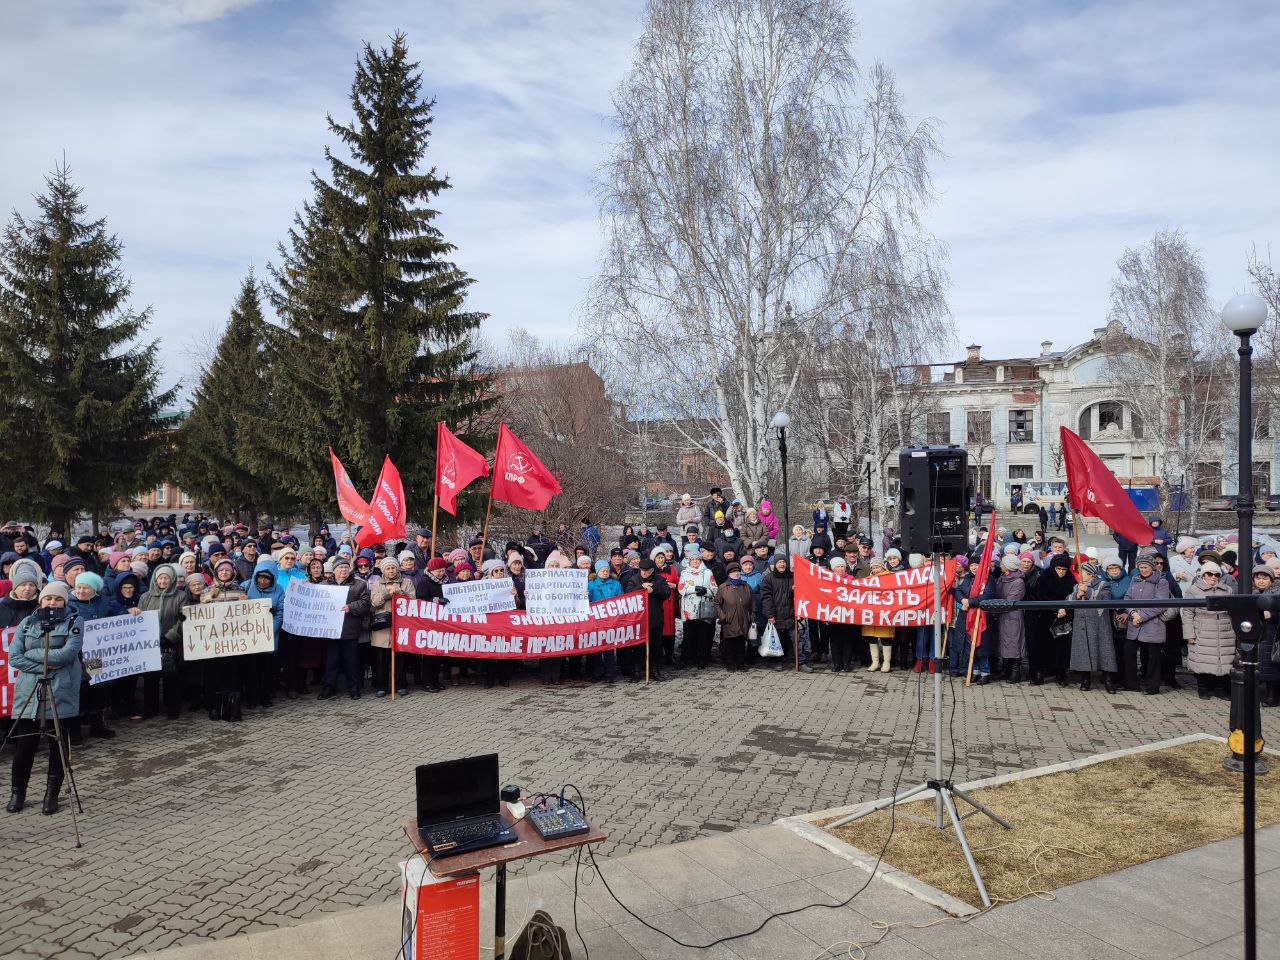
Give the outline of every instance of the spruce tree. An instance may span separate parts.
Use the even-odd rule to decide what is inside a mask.
[[[418,518],[429,513],[437,420],[463,425],[486,406],[484,379],[473,374],[472,338],[484,315],[464,309],[465,291],[472,281],[447,258],[454,249],[441,235],[431,203],[450,183],[433,168],[423,170],[434,102],[422,98],[419,67],[410,61],[404,36],[397,33],[389,50],[365,44],[349,97],[355,119],[345,125],[329,117],[329,128],[350,154],[345,160],[326,149],[329,179],[313,174],[314,197],[298,216],[273,273],[272,301],[283,326],[270,337],[276,384],[273,410],[258,421],[257,462],[271,466],[282,487],[311,506],[313,518],[332,508],[334,486],[327,450],[331,444],[343,459],[358,489],[369,492],[386,453],[393,457],[404,481],[410,510]]]
[[[206,507],[221,515],[245,516],[256,523],[260,516],[288,509],[290,505],[273,479],[251,468],[247,451],[251,445],[250,412],[269,404],[271,374],[265,346],[266,323],[262,311],[262,288],[251,271],[243,282],[224,331],[194,393],[192,408],[178,431],[175,474],[185,490]]]
[[[0,488],[0,512],[50,523],[68,533],[75,516],[111,514],[127,500],[162,477],[170,440],[158,417],[176,394],[158,389],[157,345],[139,341],[150,321],[150,309],[135,313],[127,307],[131,287],[120,266],[122,244],[107,232],[105,220],[90,220],[67,168],[61,167],[47,179],[47,192],[36,198],[40,215],[30,220],[16,213],[7,226],[0,258],[0,390],[8,406],[6,477]]]

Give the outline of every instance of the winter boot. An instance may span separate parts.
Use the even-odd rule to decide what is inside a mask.
[[[97,710],[89,714],[90,733],[93,737],[103,739],[111,739],[116,736],[116,732],[108,727],[105,718],[105,711]]]
[[[214,694],[212,698],[208,716],[211,721],[219,721],[223,719],[225,708],[225,695],[221,694]]]
[[[918,673],[922,672],[924,665],[924,661],[920,658],[916,658],[912,670],[913,673]]]
[[[1007,681],[1012,684],[1020,683],[1022,680],[1022,666],[1020,661],[1012,661]]]
[[[1266,683],[1266,691],[1262,702],[1265,707],[1280,707],[1280,681],[1270,681]]]
[[[887,673],[891,671],[892,647],[891,646],[885,648],[880,669],[881,672]]]
[[[55,814],[59,809],[58,797],[62,786],[63,779],[61,774],[55,777],[51,770],[48,778],[42,805],[42,813],[47,816]]]
[[[241,696],[239,692],[232,692],[227,694],[225,698],[224,719],[229,722],[241,722],[243,718],[241,702]]]
[[[869,644],[869,648],[871,660],[869,668],[867,668],[869,672],[874,672],[880,669],[880,652],[879,645],[873,642]]]
[[[20,771],[15,771],[11,791],[11,796],[5,810],[10,813],[20,812],[25,806],[30,771],[28,770],[26,776],[22,777]]]
[[[936,662],[932,657],[928,661],[928,671],[931,675],[936,673]]]

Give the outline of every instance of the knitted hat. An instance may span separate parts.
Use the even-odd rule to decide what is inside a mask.
[[[1001,560],[1001,569],[1012,572],[1019,569],[1020,563],[1017,557],[1007,553]]]
[[[1025,559],[1028,560],[1035,561],[1035,554],[1029,551],[1022,551],[1016,555],[1019,562]]]
[[[335,571],[341,567],[351,568],[352,564],[350,557],[346,555],[340,555],[335,558],[332,569]]]
[[[1211,561],[1201,564],[1200,571],[1201,574],[1214,574],[1221,575],[1222,569],[1218,564]]]
[[[86,571],[77,575],[75,579],[75,586],[88,586],[93,590],[95,594],[102,592],[104,584],[102,578],[95,573]]]
[[[968,557],[964,555],[958,555],[955,559],[958,566],[963,569],[967,569],[970,565],[970,561]]]
[[[656,560],[658,556],[664,554],[667,545],[661,545],[653,548],[650,552],[649,559],[657,561]]]
[[[902,558],[901,552],[895,548],[890,548],[885,552],[884,557],[886,564],[891,559],[895,559],[900,562]]]
[[[838,567],[845,569],[847,569],[847,563],[843,557],[839,555],[834,555],[830,561],[830,568],[834,569]]]
[[[1002,549],[1002,554],[1018,554],[1021,545],[1015,541],[1004,545]]]
[[[69,601],[70,595],[69,591],[65,583],[55,580],[51,580],[42,588],[39,595],[40,601],[48,597],[60,597],[64,602]]]
[[[911,569],[918,569],[924,565],[924,556],[917,553],[913,553],[908,555],[908,564]]]
[[[505,568],[505,563],[501,560],[494,558],[484,562],[482,568],[482,573],[487,577],[494,569]]]
[[[1080,565],[1080,570],[1093,578],[1100,578],[1104,570],[1097,561],[1091,559]]]
[[[697,543],[690,542],[685,544],[683,551],[683,555],[687,557],[692,557],[700,555],[699,547]]]
[[[443,558],[437,557],[432,557],[427,564],[427,569],[429,572],[433,572],[447,569],[447,563]]]
[[[1269,566],[1263,566],[1254,568],[1253,572],[1253,576],[1263,576],[1273,580],[1275,579],[1275,575]]]
[[[43,573],[34,561],[23,558],[13,562],[9,572],[9,577],[14,586],[23,583],[32,583],[38,586],[43,584],[44,578]]]
[[[116,566],[121,560],[125,560],[130,558],[130,554],[125,551],[113,551],[109,553],[108,560],[109,567],[114,570]]]
[[[404,562],[406,559],[416,563],[416,556],[411,551],[405,550],[400,552],[396,558],[397,561]]]
[[[52,574],[56,577],[61,575],[62,568],[69,562],[70,558],[68,554],[60,554],[57,556],[53,557],[50,563],[50,567]]]
[[[610,565],[608,561],[604,559],[596,560],[595,567],[596,574],[606,571],[610,569]]]
[[[1138,564],[1146,564],[1155,567],[1155,553],[1151,552],[1143,552],[1138,556],[1137,561]]]
[[[135,560],[130,565],[131,572],[142,580],[149,578],[149,566],[145,561]]]
[[[449,552],[446,556],[447,561],[451,564],[455,565],[467,561],[469,556],[466,550],[458,548]]]
[[[186,576],[186,586],[189,588],[194,586],[202,588],[207,586],[207,579],[203,573],[193,573]]]
[[[399,559],[389,556],[382,559],[378,565],[380,570],[386,570],[399,571]]]
[[[1193,538],[1186,536],[1180,536],[1176,543],[1176,553],[1182,553],[1188,550],[1192,550],[1197,549],[1201,544]]]

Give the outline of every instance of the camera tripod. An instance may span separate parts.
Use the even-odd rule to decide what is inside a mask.
[[[71,752],[68,740],[63,735],[63,729],[52,690],[52,676],[49,669],[49,640],[52,623],[42,618],[43,650],[43,672],[36,682],[36,686],[26,700],[14,714],[15,722],[0,745],[0,751],[12,741],[25,737],[49,738],[52,742],[49,746],[51,763],[53,756],[53,750],[57,750],[71,798],[70,805],[76,848],[81,848],[82,844],[78,828],[77,812],[84,813],[71,764]],[[16,721],[31,702],[32,697],[36,697],[37,705],[38,727],[33,733],[15,734],[17,727]]]
[[[966,817],[981,813],[1006,829],[1013,829],[1010,823],[944,778],[942,752],[943,727],[942,710],[942,672],[944,668],[942,646],[942,612],[941,589],[942,566],[939,549],[933,551],[932,567],[934,594],[934,625],[933,664],[934,777],[893,797],[876,803],[871,807],[827,824],[825,829],[841,826],[929,791],[934,793],[935,815],[931,822],[906,813],[898,814],[933,825],[938,832],[945,833],[952,829],[965,858],[984,906],[990,908],[991,902],[961,823]],[[974,809],[962,815],[958,813],[955,801],[956,796]],[[944,811],[950,822],[950,826],[944,821]]]

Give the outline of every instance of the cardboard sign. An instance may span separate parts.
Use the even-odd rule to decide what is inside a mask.
[[[479,906],[480,879],[477,873],[451,878],[434,878],[423,864],[421,858],[401,863],[402,883],[407,887],[403,899],[405,906],[402,921],[402,944],[404,960],[473,960],[480,955]]]
[[[587,593],[587,570],[576,569],[529,569],[525,575],[525,590],[526,612],[543,615],[568,617],[584,621],[589,616],[589,601]]]
[[[0,630],[0,717],[8,717],[12,715],[13,708],[14,688],[17,671],[9,667],[8,654],[11,641],[16,632],[16,628],[10,627]]]
[[[462,614],[485,614],[515,610],[514,583],[510,577],[495,579],[483,579],[443,585],[443,593],[451,612]]]
[[[647,595],[642,590],[590,604],[588,619],[545,616],[522,611],[504,612],[485,615],[459,614],[449,605],[397,596],[393,609],[393,640],[396,651],[435,656],[522,659],[598,653],[648,642]]]
[[[341,608],[348,602],[349,586],[315,584],[295,579],[290,582],[286,592],[283,620],[283,630],[298,636],[314,638],[340,638],[345,616]]]
[[[124,615],[87,621],[83,625],[82,660],[91,685],[161,669],[161,659],[158,611],[143,611],[137,616]]]
[[[796,558],[794,566],[795,617],[834,623],[886,627],[910,627],[931,625],[933,621],[934,593],[932,566],[857,579],[839,575],[804,558]],[[953,606],[948,594],[955,578],[956,564],[954,559],[947,559],[943,564],[940,588],[944,622]]]
[[[275,643],[271,603],[268,599],[247,599],[197,604],[184,608],[183,639],[185,657],[187,661],[274,652]]]

